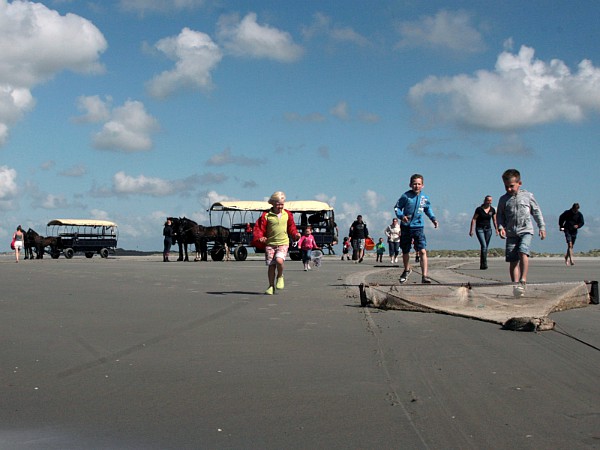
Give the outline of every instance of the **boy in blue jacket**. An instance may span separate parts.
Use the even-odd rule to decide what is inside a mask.
[[[422,283],[428,284],[432,282],[428,276],[428,262],[426,250],[427,243],[424,231],[423,213],[432,221],[435,228],[439,226],[431,207],[429,197],[422,192],[424,185],[423,175],[417,174],[413,174],[410,179],[409,187],[411,188],[402,195],[397,202],[395,208],[395,212],[400,222],[401,228],[400,247],[402,251],[402,256],[404,268],[403,272],[400,278],[400,283],[405,283],[412,270],[410,266],[410,250],[413,243],[415,250],[420,258],[420,263],[422,274]]]

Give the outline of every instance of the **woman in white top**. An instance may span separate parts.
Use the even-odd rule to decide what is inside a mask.
[[[399,250],[400,237],[401,233],[401,229],[397,218],[394,218],[391,224],[386,227],[385,232],[386,237],[387,235],[388,242],[390,261],[393,264],[398,262]]]

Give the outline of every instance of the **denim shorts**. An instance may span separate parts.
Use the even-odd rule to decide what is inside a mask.
[[[528,233],[518,236],[512,236],[506,238],[506,254],[505,258],[506,262],[516,262],[520,260],[519,254],[524,254],[530,257],[530,248],[533,236],[533,235]]]
[[[423,249],[426,249],[427,243],[426,238],[424,232],[424,228],[416,228],[402,227],[402,230],[400,238],[400,247],[403,254],[410,253],[411,246],[414,242],[414,248],[416,252],[418,252]]]

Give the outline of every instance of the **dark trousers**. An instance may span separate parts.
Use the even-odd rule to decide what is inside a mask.
[[[168,261],[168,259],[170,251],[172,245],[172,241],[171,237],[165,237],[164,240],[163,257],[163,261]]]

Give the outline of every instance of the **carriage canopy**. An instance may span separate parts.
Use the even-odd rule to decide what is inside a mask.
[[[211,206],[210,211],[264,211],[269,209],[273,206],[265,201],[226,201],[222,202],[216,202]],[[309,200],[305,201],[285,201],[285,208],[292,212],[308,212],[333,211],[333,207],[324,202]]]
[[[111,227],[116,228],[117,224],[113,222],[104,220],[78,219],[55,219],[48,222],[47,226],[72,226],[99,227],[105,227],[109,228]]]

